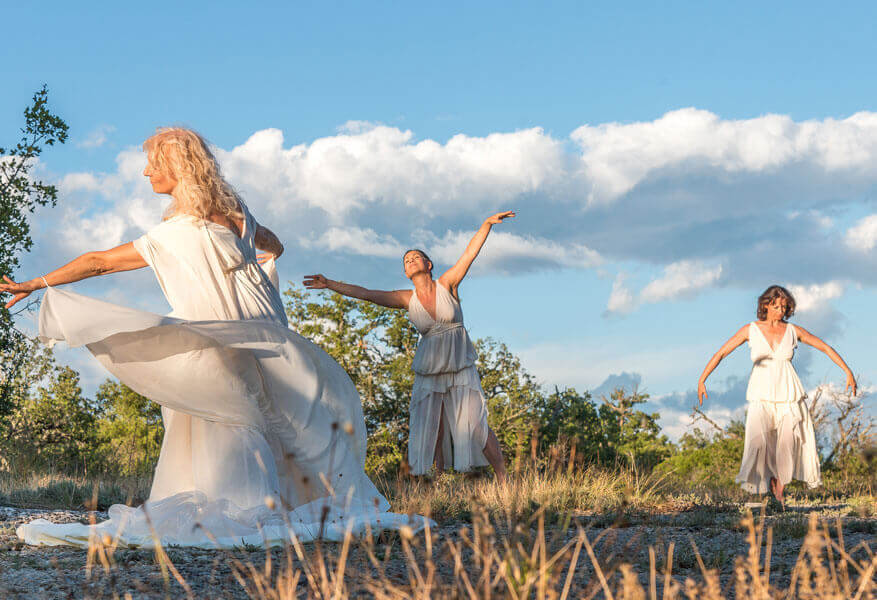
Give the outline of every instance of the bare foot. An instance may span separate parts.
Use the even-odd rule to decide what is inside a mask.
[[[770,479],[770,487],[771,491],[776,499],[780,504],[783,509],[785,509],[783,495],[783,489],[784,487],[776,478],[772,477]]]

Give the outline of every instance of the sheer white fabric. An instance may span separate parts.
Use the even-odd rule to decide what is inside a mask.
[[[436,284],[435,320],[422,305],[415,291],[409,303],[409,318],[422,335],[413,362],[413,369],[415,373],[410,410],[409,439],[409,464],[412,474],[423,474],[429,471],[434,457],[440,419],[444,420],[443,455],[452,460],[454,469],[461,471],[488,464],[483,453],[488,433],[487,417],[488,411],[475,364],[477,357],[474,347],[464,326],[461,306],[452,294],[440,284]]]
[[[165,435],[149,499],[142,507],[112,506],[109,520],[92,527],[78,524],[56,525],[40,519],[17,528],[18,535],[28,543],[88,545],[89,535],[111,536],[126,546],[149,546],[156,543],[209,547],[282,542],[292,532],[302,540],[342,538],[349,527],[354,534],[408,525],[418,530],[424,518],[388,513],[389,505],[364,473],[366,434],[359,395],[345,371],[321,349],[288,328],[273,263],[258,265],[253,237],[257,225],[244,206],[245,222],[241,239],[227,228],[187,215],[166,220],[134,243],[154,272],[173,311],[168,317],[135,310],[53,288],[47,290],[40,309],[40,336],[49,343],[64,341],[71,347],[84,345],[115,376],[139,393],[161,404]]]
[[[813,423],[805,401],[806,393],[791,363],[797,343],[797,334],[793,324],[787,324],[785,334],[774,349],[760,329],[754,322],[749,325],[749,341],[753,366],[747,390],[747,409],[744,451],[740,470],[736,480],[746,490],[753,493],[765,493],[769,491],[770,478],[774,477],[784,485],[795,479],[803,481],[811,488],[821,485],[821,477]]]

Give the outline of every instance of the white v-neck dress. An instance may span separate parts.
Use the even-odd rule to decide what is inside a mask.
[[[347,373],[319,347],[289,329],[272,260],[264,268],[257,263],[254,235],[257,224],[244,206],[245,222],[241,239],[227,228],[186,214],[167,219],[133,243],[153,271],[173,311],[168,317],[118,306],[56,288],[47,289],[40,310],[40,337],[47,342],[65,341],[70,347],[85,346],[114,375],[137,392],[162,405],[165,433],[149,499],[141,508],[116,505],[109,509],[110,519],[95,526],[34,521],[19,527],[17,533],[26,543],[88,545],[91,535],[108,535],[124,546],[151,546],[156,538],[166,545],[229,547],[250,544],[282,544],[294,533],[300,540],[342,539],[348,526],[355,534],[412,524],[407,515],[388,514],[389,504],[364,473],[366,434],[360,398]]]
[[[800,380],[791,363],[797,343],[797,333],[793,324],[787,324],[784,335],[773,349],[761,329],[753,321],[748,332],[753,366],[747,390],[747,410],[744,449],[740,471],[736,480],[746,490],[753,493],[765,493],[769,491],[770,478],[774,477],[784,485],[795,479],[802,481],[812,488],[821,485],[819,461],[812,419],[805,401],[806,393]]]
[[[440,420],[444,419],[443,454],[448,464],[458,471],[468,471],[474,466],[488,465],[483,453],[488,434],[487,407],[476,366],[477,354],[463,323],[463,314],[459,303],[447,289],[436,282],[435,319],[427,312],[414,291],[408,306],[409,318],[422,335],[413,362],[413,369],[415,373],[410,410],[408,459],[411,472],[418,475],[428,472],[433,462]]]

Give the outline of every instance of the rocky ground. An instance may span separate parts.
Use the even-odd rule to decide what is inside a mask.
[[[0,597],[5,598],[172,598],[191,596],[197,598],[242,598],[267,596],[255,590],[251,569],[265,573],[266,552],[259,548],[240,548],[230,552],[175,548],[167,548],[167,555],[185,585],[181,585],[173,571],[157,559],[155,551],[142,549],[116,549],[107,568],[96,557],[90,570],[88,550],[65,547],[31,547],[23,545],[14,534],[17,525],[39,517],[56,522],[89,521],[89,513],[67,510],[41,510],[0,507]],[[577,517],[564,529],[561,524],[545,524],[549,553],[577,536],[577,526],[584,526],[600,563],[610,570],[623,562],[632,563],[643,584],[647,584],[650,565],[649,545],[654,547],[654,562],[659,571],[663,570],[668,544],[674,543],[673,573],[679,582],[690,576],[699,579],[698,551],[706,567],[719,569],[723,586],[732,578],[735,556],[746,554],[748,530],[741,524],[742,508],[718,511],[701,510],[667,514]],[[864,561],[877,550],[877,518],[872,510],[841,504],[791,507],[784,513],[768,513],[765,520],[772,529],[771,584],[787,587],[792,567],[798,558],[811,514],[835,530],[841,523],[843,543],[853,556]],[[409,572],[399,538],[392,536],[374,548],[381,566],[371,565],[366,549],[355,545],[351,550],[346,573],[349,589],[367,598],[368,581],[384,570],[387,580],[401,585],[408,581]],[[433,540],[438,580],[450,585],[454,580],[454,558],[447,542],[460,543],[463,529],[472,525],[458,522],[440,524]],[[508,525],[499,522],[492,533],[497,549],[504,549],[503,540],[515,535],[526,551],[519,556],[523,562],[540,533],[536,522],[514,527],[516,533],[509,533]],[[584,590],[597,583],[591,563],[582,550],[573,589]],[[272,579],[287,560],[285,549],[271,550]],[[478,568],[470,550],[462,551],[462,565],[473,574]],[[323,548],[333,558],[340,551],[338,546],[330,543]],[[423,540],[419,541],[417,562],[423,565]],[[313,556],[319,549],[310,543],[303,548]],[[298,584],[303,594],[308,584],[303,576]],[[93,513],[98,520],[106,518],[104,513]],[[567,567],[561,568],[561,577],[565,577]]]

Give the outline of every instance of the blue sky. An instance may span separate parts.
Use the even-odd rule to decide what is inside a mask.
[[[681,432],[697,377],[712,351],[752,316],[755,297],[771,282],[798,286],[803,303],[797,322],[828,338],[869,386],[875,378],[871,349],[877,325],[869,310],[875,290],[877,147],[875,6],[870,3],[599,3],[296,3],[154,2],[137,5],[48,3],[5,7],[0,130],[10,142],[28,98],[43,82],[49,85],[52,105],[71,125],[70,143],[46,153],[40,171],[61,186],[60,206],[35,216],[35,251],[23,262],[26,275],[47,270],[62,258],[134,238],[159,217],[161,203],[139,179],[139,144],[160,124],[186,124],[199,130],[216,145],[228,177],[241,190],[259,220],[276,229],[288,244],[280,275],[296,281],[312,270],[378,287],[403,287],[396,251],[413,243],[425,245],[439,263],[448,264],[483,217],[502,208],[517,209],[519,218],[498,230],[462,291],[469,330],[505,340],[543,382],[595,389],[611,375],[624,373],[652,395],[667,425]],[[165,305],[150,273],[138,273],[78,286],[84,292],[163,311]],[[807,385],[843,379],[827,359],[802,351],[797,362]],[[730,380],[727,395],[716,394],[712,414],[721,420],[740,414],[743,398]],[[715,373],[712,387],[722,391],[724,377],[746,377],[749,357],[742,349]],[[91,385],[103,375],[82,353],[67,353]]]

